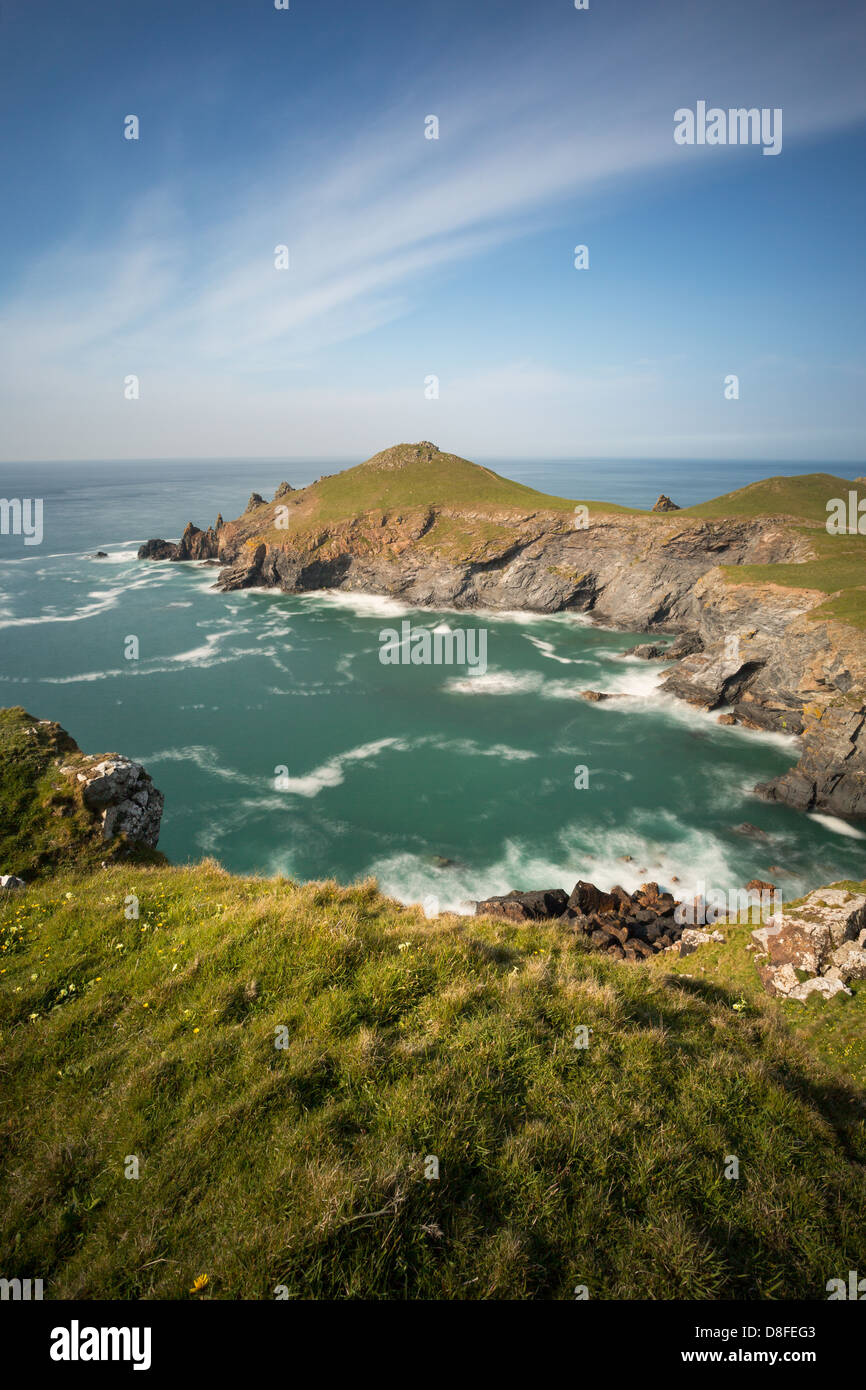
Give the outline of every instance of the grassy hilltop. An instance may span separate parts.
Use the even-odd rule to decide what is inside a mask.
[[[268,501],[254,507],[235,523],[246,541],[314,548],[348,532],[365,531],[371,544],[384,524],[402,525],[420,551],[438,552],[455,561],[483,559],[500,551],[527,519],[565,529],[571,526],[575,506],[586,505],[591,517],[669,526],[673,521],[685,529],[713,521],[773,519],[807,538],[814,558],[798,564],[742,565],[727,567],[728,578],[739,583],[776,583],[789,587],[815,589],[828,598],[809,615],[816,620],[829,618],[866,628],[866,535],[829,535],[826,530],[828,500],[846,498],[851,490],[866,499],[866,487],[829,473],[771,477],[698,505],[674,511],[656,513],[593,499],[566,499],[539,492],[503,477],[488,468],[423,443],[397,445],[352,468],[324,478],[279,498],[289,511],[288,528],[274,526],[274,505]]]
[[[827,1280],[856,1267],[866,1245],[866,986],[832,1005],[781,1005],[761,994],[742,926],[725,946],[637,967],[598,956],[561,926],[449,917],[432,920],[382,897],[371,882],[348,887],[232,877],[211,861],[190,868],[131,862],[94,866],[83,824],[81,866],[71,865],[66,841],[23,895],[0,900],[0,1030],[4,1075],[0,1108],[0,1265],[6,1278],[41,1276],[51,1298],[272,1298],[279,1284],[298,1298],[571,1298],[579,1283],[595,1298],[823,1298]],[[16,758],[33,740],[18,712],[6,712],[7,757],[0,762],[0,805],[11,795],[36,836],[51,833],[44,777],[34,783],[30,810]],[[723,1177],[728,1154],[740,1159],[740,1179]],[[439,1180],[424,1176],[429,1155],[439,1158]],[[591,1029],[586,1050],[573,1046],[580,1026]]]

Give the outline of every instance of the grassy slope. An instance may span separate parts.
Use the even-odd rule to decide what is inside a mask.
[[[3,1067],[0,1173],[4,1195],[0,1263],[6,1277],[42,1274],[49,1297],[185,1297],[197,1275],[208,1274],[207,1297],[269,1298],[278,1283],[299,1297],[570,1297],[579,1282],[596,1298],[825,1297],[825,1281],[857,1266],[866,1245],[866,1132],[862,1099],[793,1037],[751,973],[731,989],[594,956],[559,927],[445,918],[434,924],[379,897],[374,888],[237,879],[208,864],[194,868],[112,867],[89,877],[59,877],[0,909]],[[141,919],[127,920],[122,903],[131,891],[140,898]],[[722,1177],[726,1154],[741,1158],[740,1180]],[[578,1024],[594,1030],[587,1051],[572,1046]],[[422,1174],[428,1153],[440,1158],[439,1182]],[[138,1181],[123,1177],[127,1154],[141,1158]],[[275,1029],[288,1028],[288,1049],[275,1049]],[[740,993],[751,1001],[745,1013],[731,1007]]]
[[[795,477],[776,476],[683,511],[682,515],[712,519],[733,515],[751,517],[787,515],[810,524],[799,527],[818,557],[801,564],[725,566],[728,581],[736,583],[774,583],[782,586],[816,590],[828,595],[828,601],[814,608],[809,616],[812,620],[834,619],[866,630],[866,535],[829,535],[826,529],[828,500],[838,498],[847,500],[849,491],[857,492],[858,499],[866,498],[866,488],[832,474],[818,473]]]
[[[682,516],[708,519],[732,516],[752,517],[788,515],[824,524],[827,518],[826,503],[831,498],[847,498],[849,489],[858,490],[853,482],[828,473],[815,473],[797,476],[778,475],[756,482],[712,500],[683,510]],[[860,486],[858,496],[866,496],[866,488]]]
[[[485,517],[501,521],[534,512],[571,513],[578,503],[536,491],[453,454],[438,452],[431,458],[416,457],[416,445],[398,445],[357,466],[322,479],[290,495],[291,529],[293,536],[344,524],[371,513],[406,514],[431,508],[458,512],[482,524]],[[260,509],[262,520],[256,534],[278,543],[286,541],[286,531],[272,527],[273,507],[269,502]],[[633,510],[602,501],[586,504],[606,513],[628,514]]]

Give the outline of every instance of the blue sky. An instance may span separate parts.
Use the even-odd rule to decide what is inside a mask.
[[[242,456],[360,458],[401,439],[429,438],[467,457],[648,457],[861,460],[866,458],[866,278],[862,259],[866,212],[866,18],[860,3],[591,0],[587,12],[566,1],[293,0],[287,13],[266,0],[5,1],[0,14],[0,177],[5,196],[0,231],[0,448],[6,460]],[[783,152],[768,158],[759,147],[680,147],[673,142],[674,110],[697,104],[783,108]],[[141,118],[140,140],[122,139],[127,114]],[[575,244],[589,245],[590,269],[573,269]],[[140,377],[140,400],[123,399],[126,375]],[[290,270],[274,269],[275,245],[290,247]],[[740,400],[724,400],[727,374],[740,376]],[[423,138],[428,114],[440,118],[439,141]],[[424,397],[427,376],[439,377],[439,399]]]

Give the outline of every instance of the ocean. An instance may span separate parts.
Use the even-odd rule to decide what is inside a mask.
[[[595,628],[582,616],[419,612],[384,598],[322,593],[300,597],[266,591],[216,592],[212,566],[138,562],[135,549],[150,536],[177,537],[188,519],[202,526],[240,513],[253,489],[268,497],[284,477],[298,487],[348,462],[157,461],[3,465],[0,496],[43,498],[44,536],[40,546],[24,546],[22,536],[0,536],[0,701],[61,722],[87,752],[120,752],[142,761],[167,798],[159,847],[176,863],[214,855],[231,871],[350,881],[371,876],[399,900],[464,911],[472,900],[514,888],[571,887],[578,878],[632,889],[647,879],[731,891],[753,877],[771,878],[787,897],[837,878],[862,877],[864,833],[834,818],[805,816],[759,800],[750,789],[796,760],[794,740],[729,728],[657,691],[664,667],[621,657],[640,635]],[[854,478],[863,465],[654,461],[484,461],[509,477],[560,495],[649,506],[662,490],[685,506],[776,472],[830,471]],[[478,629],[486,634],[486,670],[380,663],[380,633],[408,618],[416,628]],[[578,697],[585,688],[621,693],[631,698],[591,705]],[[139,658],[126,659],[135,637]]]

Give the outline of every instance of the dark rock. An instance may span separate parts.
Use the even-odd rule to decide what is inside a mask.
[[[212,559],[218,558],[219,550],[219,539],[217,533],[222,527],[220,516],[217,522],[217,527],[203,531],[191,522],[188,523],[179,542],[174,543],[159,539],[148,540],[139,549],[137,553],[139,559],[180,561]]]
[[[108,558],[108,553],[100,550],[95,553],[92,558],[99,559]]]
[[[664,658],[667,653],[667,647],[660,645],[647,643],[640,644],[626,651],[623,655],[637,658],[645,660],[656,660]]]
[[[866,706],[852,706],[845,704],[808,712],[804,722],[803,749],[799,763],[788,772],[768,783],[757,786],[755,790],[769,800],[782,801],[801,810],[823,810],[842,817],[866,815]]]
[[[252,492],[244,512],[246,513],[254,510],[260,506],[264,505],[264,500],[261,495],[256,492]]]
[[[293,493],[296,489],[286,481],[280,483],[275,492],[273,500],[275,502],[284,496]]]
[[[666,649],[665,654],[667,660],[678,661],[700,652],[704,646],[699,633],[681,633],[670,646]]]
[[[578,881],[567,900],[566,906],[574,912],[586,915],[590,915],[600,912],[617,912],[618,902],[615,896],[604,892],[591,883],[582,881]]]
[[[160,560],[178,560],[178,544],[159,539],[149,539],[139,548],[137,554],[137,559]]]
[[[494,896],[476,903],[475,916],[494,916],[517,922],[563,917],[568,904],[568,895],[561,889],[523,892],[515,890],[506,895]]]

